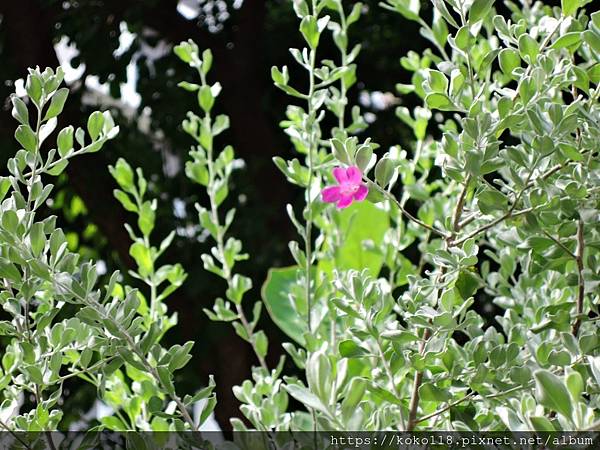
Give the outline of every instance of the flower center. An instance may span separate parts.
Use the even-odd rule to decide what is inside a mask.
[[[340,192],[341,194],[346,196],[348,195],[352,195],[357,192],[357,191],[359,187],[357,184],[351,183],[344,183],[340,185]]]

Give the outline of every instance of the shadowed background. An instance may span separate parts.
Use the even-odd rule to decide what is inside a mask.
[[[8,97],[16,89],[28,66],[64,66],[71,94],[58,126],[81,126],[92,109],[110,109],[122,132],[99,153],[72,160],[65,175],[56,181],[55,200],[47,212],[57,214],[71,246],[87,257],[98,259],[108,273],[119,268],[124,274],[133,265],[129,253],[130,240],[122,224],[131,219],[113,197],[114,182],[105,168],[123,156],[134,166],[142,167],[151,182],[148,194],[158,198],[156,241],[175,228],[178,236],[162,263],[181,262],[189,276],[183,287],[168,299],[168,308],[178,313],[180,323],[164,337],[167,343],[195,340],[194,360],[178,373],[177,383],[182,392],[191,392],[205,384],[210,373],[216,375],[218,402],[215,413],[221,428],[229,429],[229,417],[241,417],[231,388],[249,376],[254,357],[250,349],[227,324],[210,322],[201,310],[212,306],[215,298],[224,294],[224,282],[203,269],[199,255],[209,249],[193,204],[208,202],[200,186],[191,183],[182,171],[191,142],[179,125],[188,110],[197,110],[195,96],[175,86],[182,80],[192,81],[194,74],[173,55],[171,48],[182,40],[193,39],[202,48],[211,48],[216,59],[209,80],[221,82],[224,91],[217,100],[217,112],[229,114],[232,127],[218,139],[220,144],[230,143],[247,165],[234,175],[233,195],[227,201],[237,203],[238,215],[231,232],[242,240],[250,258],[239,270],[253,279],[254,289],[247,297],[250,305],[258,298],[268,267],[292,264],[286,244],[295,234],[285,213],[285,204],[302,201],[299,190],[287,184],[270,159],[276,155],[291,157],[294,151],[278,124],[285,116],[285,106],[291,100],[273,86],[270,79],[270,66],[288,64],[292,82],[301,86],[306,77],[294,65],[287,48],[303,46],[290,1],[232,0],[1,0],[0,5],[0,166],[4,175],[6,161],[17,149]],[[378,6],[378,1],[366,0],[362,17],[350,34],[350,44],[363,43],[358,63],[358,82],[349,94],[353,104],[360,103],[371,125],[365,133],[385,148],[398,143],[410,150],[411,134],[394,115],[394,105],[415,106],[395,95],[395,83],[408,81],[409,74],[400,67],[399,58],[411,50],[421,51],[426,45],[415,24]],[[72,379],[66,389],[65,425],[79,419],[96,397],[92,387]],[[260,327],[266,330],[271,342],[268,362],[274,367],[281,354],[280,342],[284,339],[264,313]],[[332,42],[324,39],[320,57],[339,58]],[[426,13],[430,3],[422,2]]]

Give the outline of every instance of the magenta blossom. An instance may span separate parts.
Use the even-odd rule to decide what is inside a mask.
[[[346,169],[339,167],[333,169],[333,175],[339,184],[335,186],[330,186],[323,189],[322,194],[322,198],[324,202],[333,203],[337,203],[337,208],[341,209],[349,206],[354,201],[361,201],[365,199],[368,193],[368,188],[362,181],[362,174],[359,168],[355,166],[351,166]]]

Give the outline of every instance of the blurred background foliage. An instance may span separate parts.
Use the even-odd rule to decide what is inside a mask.
[[[121,157],[142,168],[149,178],[151,195],[159,197],[156,237],[162,238],[175,228],[178,236],[162,263],[180,262],[190,275],[183,287],[170,298],[168,307],[178,313],[179,323],[165,338],[166,344],[196,340],[194,361],[178,374],[181,387],[186,393],[206,384],[209,373],[215,375],[219,400],[215,414],[221,427],[229,429],[229,417],[241,417],[230,388],[248,377],[254,360],[249,346],[235,335],[231,328],[210,322],[203,312],[223,290],[223,282],[204,270],[199,255],[210,247],[205,234],[198,227],[193,202],[207,203],[204,194],[185,177],[182,170],[191,144],[179,125],[188,110],[194,109],[195,98],[176,86],[181,79],[191,81],[191,72],[173,56],[172,47],[182,40],[193,39],[203,48],[210,47],[215,55],[214,79],[224,85],[220,107],[230,116],[232,127],[219,139],[233,144],[237,154],[246,162],[246,169],[236,173],[230,201],[240,204],[232,233],[241,238],[251,257],[239,269],[253,279],[254,289],[251,296],[258,299],[268,268],[292,264],[286,244],[294,233],[285,213],[285,204],[301,201],[301,192],[288,185],[271,161],[273,155],[290,156],[294,152],[278,123],[285,118],[285,107],[289,98],[271,85],[270,67],[287,64],[294,70],[287,48],[302,46],[290,0],[3,0],[0,4],[0,80],[0,167],[4,168],[7,160],[17,150],[13,137],[15,124],[10,115],[9,97],[31,66],[65,66],[71,95],[58,127],[70,124],[78,127],[94,108],[110,109],[121,130],[118,138],[105,145],[105,151],[74,160],[58,183],[58,194],[47,212],[59,215],[59,224],[65,231],[72,249],[99,260],[108,273],[117,268],[125,272],[133,265],[128,252],[130,240],[122,224],[131,219],[112,196],[116,186],[105,168]],[[350,42],[363,44],[358,63],[358,83],[349,94],[353,104],[360,103],[370,124],[366,133],[385,149],[397,143],[410,150],[411,134],[394,115],[395,105],[415,106],[395,92],[395,84],[409,82],[410,73],[402,69],[398,60],[410,50],[421,51],[427,46],[416,25],[379,7],[378,0],[366,0],[359,26],[353,27]],[[96,396],[92,387],[72,381],[67,395],[72,422],[85,411],[80,410]],[[273,367],[279,358],[281,336],[266,316],[260,327],[266,330],[273,345],[267,359]],[[338,55],[332,42],[323,42],[322,57]],[[421,6],[428,13],[429,1]]]

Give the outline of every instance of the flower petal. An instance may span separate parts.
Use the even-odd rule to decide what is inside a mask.
[[[349,182],[356,184],[361,183],[362,179],[362,174],[361,170],[357,167],[356,166],[352,166],[346,169],[346,175]]]
[[[338,200],[337,207],[338,209],[342,209],[347,207],[351,204],[353,200],[353,196],[351,195],[343,195],[339,201]]]
[[[321,193],[322,195],[322,200],[325,202],[331,203],[336,202],[341,199],[340,187],[336,186],[331,186],[323,189]]]
[[[341,167],[337,167],[333,169],[333,174],[338,183],[341,183],[349,181],[348,180],[345,169]]]
[[[357,201],[361,201],[365,199],[368,194],[368,188],[365,184],[361,184],[358,188],[358,189],[354,194],[353,198]]]

